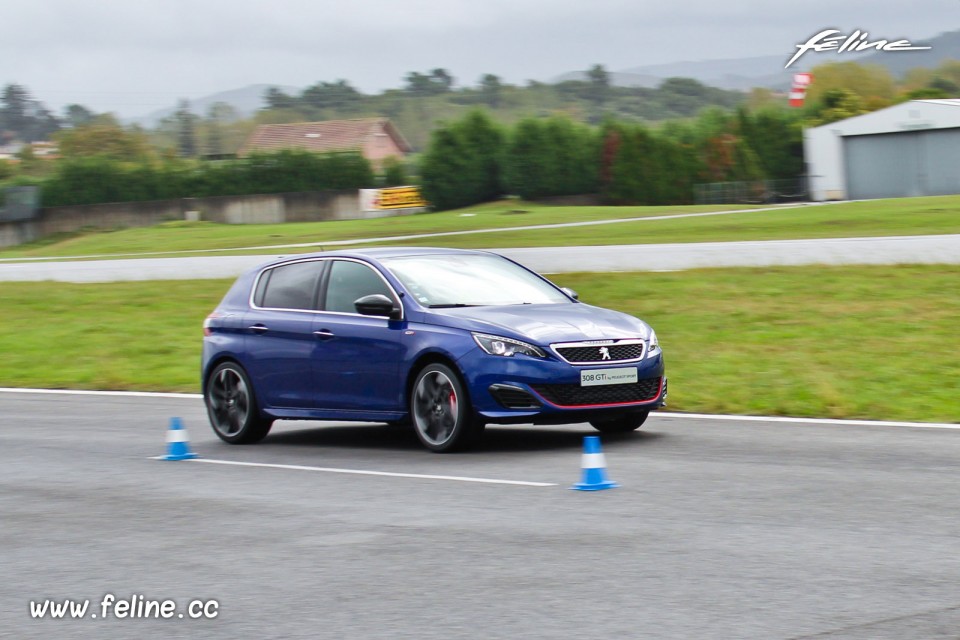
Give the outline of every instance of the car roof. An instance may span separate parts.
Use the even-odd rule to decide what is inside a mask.
[[[430,247],[378,247],[374,248],[335,250],[289,255],[268,262],[260,266],[260,268],[290,261],[324,257],[325,258],[338,257],[368,259],[378,260],[388,258],[437,255],[489,255],[490,252],[477,250]]]

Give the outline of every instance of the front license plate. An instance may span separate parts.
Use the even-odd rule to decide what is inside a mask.
[[[623,368],[616,368],[593,370],[581,370],[581,387],[592,386],[638,383],[638,371],[636,367],[625,367]]]

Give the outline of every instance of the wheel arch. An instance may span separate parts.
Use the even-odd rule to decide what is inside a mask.
[[[205,396],[209,379],[212,373],[219,366],[225,362],[232,362],[241,367],[249,378],[249,373],[240,360],[232,354],[226,353],[222,353],[213,358],[208,362],[202,374],[201,387],[201,393]]]
[[[403,405],[409,413],[410,399],[416,379],[420,372],[426,367],[432,364],[441,364],[450,368],[458,377],[464,392],[469,400],[470,395],[464,374],[453,358],[447,354],[440,352],[432,351],[420,355],[409,369],[404,386]]]

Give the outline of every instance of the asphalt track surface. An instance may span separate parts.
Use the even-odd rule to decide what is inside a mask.
[[[410,431],[378,425],[282,422],[261,445],[240,447],[220,443],[206,424],[202,403],[194,397],[0,393],[0,545],[0,638],[574,638],[781,639],[808,638],[956,638],[960,627],[960,510],[960,441],[954,428],[653,416],[641,432],[603,439],[608,474],[621,488],[591,493],[568,490],[580,477],[581,437],[595,433],[587,426],[489,428],[481,449],[472,453],[440,456],[423,451]],[[92,599],[95,613],[105,593],[178,601],[217,599],[221,606],[214,620],[34,620],[27,612],[31,599]],[[169,418],[181,416],[202,459],[281,466],[245,466],[150,459],[163,453]],[[397,475],[362,475],[348,471],[386,472]]]
[[[682,244],[631,244],[604,246],[492,249],[541,273],[561,273],[575,271],[636,271],[681,270],[697,268],[827,264],[960,264],[960,234],[940,235],[765,241],[686,243]],[[54,261],[0,262],[0,281],[36,281],[93,282],[219,278],[233,278],[247,269],[279,256],[275,255],[207,256],[75,261]]]

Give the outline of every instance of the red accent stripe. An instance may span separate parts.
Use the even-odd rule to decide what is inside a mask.
[[[660,376],[660,382],[657,392],[650,398],[643,400],[632,401],[616,403],[580,405],[561,405],[551,402],[532,389],[534,393],[549,405],[557,408],[566,409],[586,409],[611,407],[632,405],[643,404],[651,402],[655,400],[661,395],[663,388],[664,378]]]

